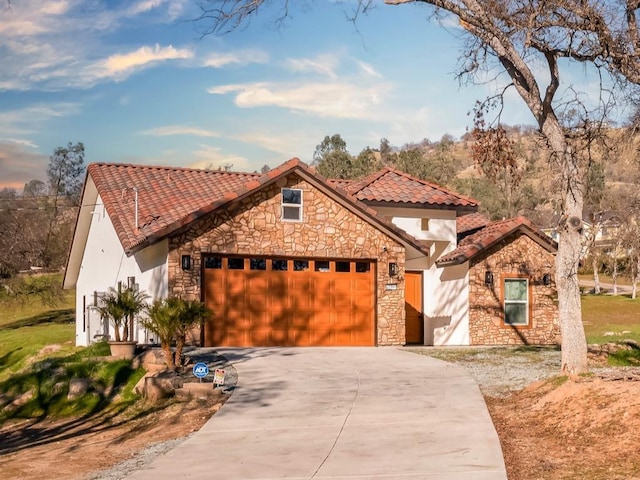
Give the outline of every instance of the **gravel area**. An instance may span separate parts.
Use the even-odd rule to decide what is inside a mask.
[[[426,348],[411,348],[410,351],[460,365],[470,373],[479,385],[483,395],[491,397],[504,397],[515,391],[521,390],[532,383],[556,376],[560,373],[561,353],[557,348],[533,347],[496,347],[492,348],[484,347],[463,348],[447,347],[430,347]]]
[[[410,351],[460,365],[468,371],[476,381],[485,397],[501,398],[520,390],[535,382],[540,381],[560,375],[561,359],[561,353],[559,349],[554,347],[521,347],[418,347],[409,349]],[[614,367],[590,365],[589,370],[593,375],[610,380],[626,377],[640,378],[640,367]]]

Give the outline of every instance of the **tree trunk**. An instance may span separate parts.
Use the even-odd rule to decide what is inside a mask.
[[[634,274],[633,278],[632,293],[632,299],[636,299],[637,295],[637,286],[638,278],[640,275],[640,256],[636,261],[636,265]]]
[[[178,334],[176,341],[175,362],[176,366],[181,367],[183,366],[182,359],[182,353],[184,346],[186,342],[186,335],[184,334],[180,334],[179,336]]]
[[[594,294],[599,295],[601,292],[599,277],[598,266],[598,260],[594,253],[592,255],[593,260],[592,263],[593,268],[594,286]]]
[[[168,368],[171,370],[175,370],[175,364],[173,354],[171,350],[170,342],[162,341],[161,342],[161,348],[164,354],[166,363]]]
[[[579,374],[587,371],[587,346],[581,313],[581,299],[578,278],[578,271],[581,249],[583,194],[578,160],[570,150],[561,127],[555,118],[551,118],[542,125],[543,132],[555,156],[554,160],[560,164],[562,179],[563,207],[563,222],[560,226],[560,235],[556,260],[556,278],[558,289],[559,317],[562,340],[562,358],[561,371],[567,374]]]
[[[618,275],[617,268],[617,261],[614,257],[613,264],[613,272],[612,276],[613,286],[613,295],[617,297],[618,292],[617,285],[617,279]]]

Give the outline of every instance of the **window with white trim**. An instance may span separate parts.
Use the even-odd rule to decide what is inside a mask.
[[[282,188],[282,220],[296,222],[302,221],[302,190],[298,189]]]
[[[504,289],[504,324],[511,326],[525,326],[529,325],[529,283],[527,278],[505,278],[503,287]]]

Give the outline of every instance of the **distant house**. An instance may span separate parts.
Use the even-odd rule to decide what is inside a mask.
[[[583,247],[582,256],[583,257],[589,254],[589,250],[594,247],[604,252],[608,252],[614,249],[624,223],[623,216],[619,212],[611,211],[603,211],[601,212],[586,212],[583,214],[582,243]],[[553,213],[541,228],[543,232],[555,241],[559,241],[559,234],[558,225],[561,219],[561,215],[557,213]]]
[[[403,345],[408,344],[445,345],[554,344],[559,333],[553,274],[555,243],[523,217],[493,223],[478,214],[476,200],[388,168],[356,181],[328,180],[296,158],[266,173],[260,174],[102,163],[89,165],[64,283],[66,288],[76,287],[76,344],[85,345],[110,331],[95,312],[102,292],[119,284],[135,284],[155,299],[174,295],[204,301],[213,313],[195,340],[205,346]],[[139,342],[155,341],[141,326],[134,332]]]

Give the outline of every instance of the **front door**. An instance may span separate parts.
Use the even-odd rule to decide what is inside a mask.
[[[405,274],[405,324],[406,344],[424,344],[424,325],[422,311],[422,272],[407,272]]]

